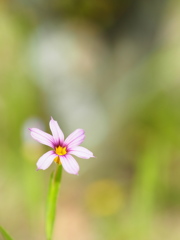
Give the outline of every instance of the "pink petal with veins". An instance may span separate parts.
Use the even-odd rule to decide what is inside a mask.
[[[55,144],[53,137],[49,134],[36,128],[29,128],[30,132],[31,132],[31,136],[37,141],[41,143],[50,147],[54,148],[54,142]]]
[[[70,155],[66,154],[67,155],[60,156],[60,160],[64,169],[66,169],[64,170],[68,172],[68,173],[77,175],[79,171],[79,166],[75,159]]]
[[[48,152],[41,156],[38,161],[36,165],[37,165],[37,170],[41,169],[44,170],[48,168],[52,163],[53,161],[56,157],[57,155],[53,152],[55,151],[48,151]]]
[[[50,127],[54,140],[54,141],[57,147],[59,144],[63,144],[64,140],[64,135],[57,122],[58,121],[55,121],[51,116],[50,124],[49,122]]]
[[[79,145],[84,141],[85,137],[85,133],[83,129],[78,129],[76,130],[67,137],[64,143],[65,147],[66,145],[69,150],[71,148]]]
[[[67,152],[70,154],[72,154],[80,158],[87,159],[92,158],[90,157],[94,157],[92,152],[85,148],[80,146],[77,146],[72,148]]]

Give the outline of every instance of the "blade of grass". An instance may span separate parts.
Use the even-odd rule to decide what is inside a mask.
[[[55,218],[56,212],[56,206],[60,185],[62,173],[62,165],[58,165],[56,171],[51,174],[49,188],[47,203],[46,214],[46,239],[48,240],[52,240],[52,236],[53,232]]]
[[[4,230],[4,228],[0,226],[0,232],[5,240],[13,240],[12,237],[10,237],[8,233]]]

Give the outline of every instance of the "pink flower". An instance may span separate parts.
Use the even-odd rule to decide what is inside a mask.
[[[88,159],[92,157],[94,157],[92,152],[85,148],[80,146],[79,145],[84,141],[85,137],[85,133],[83,129],[78,129],[76,130],[72,133],[64,140],[64,135],[57,122],[51,118],[50,123],[49,123],[52,134],[53,135],[51,135],[40,130],[36,128],[30,128],[31,134],[32,137],[39,142],[52,148],[54,149],[52,150],[47,152],[39,158],[38,162],[37,163],[37,170],[41,169],[44,170],[48,168],[52,163],[53,161],[58,164],[62,164],[62,165],[65,170],[66,171],[71,174],[78,174],[79,170],[79,166],[75,159],[71,155],[71,154],[76,156],[80,158]]]

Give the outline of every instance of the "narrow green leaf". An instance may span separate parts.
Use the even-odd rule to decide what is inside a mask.
[[[8,233],[4,230],[4,228],[0,226],[0,232],[5,240],[13,240],[12,237],[10,237]]]
[[[56,212],[56,206],[58,195],[59,190],[60,186],[62,171],[62,165],[58,165],[56,171],[51,174],[50,182],[49,187],[48,197],[47,201],[46,218],[46,239],[48,240],[52,240],[52,236],[53,232],[55,218]]]

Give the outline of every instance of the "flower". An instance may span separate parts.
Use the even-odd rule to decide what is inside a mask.
[[[48,168],[52,163],[53,161],[58,164],[62,164],[63,167],[68,173],[77,175],[79,171],[79,166],[75,159],[71,155],[71,154],[76,156],[80,158],[88,159],[92,157],[94,157],[92,152],[85,148],[80,146],[79,145],[84,141],[85,137],[85,133],[83,129],[78,129],[73,132],[64,140],[64,135],[57,122],[51,117],[50,123],[49,123],[52,134],[53,135],[51,135],[36,128],[29,128],[32,137],[37,141],[54,149],[52,150],[47,152],[39,158],[38,162],[37,163],[37,170],[41,169],[44,170]]]

